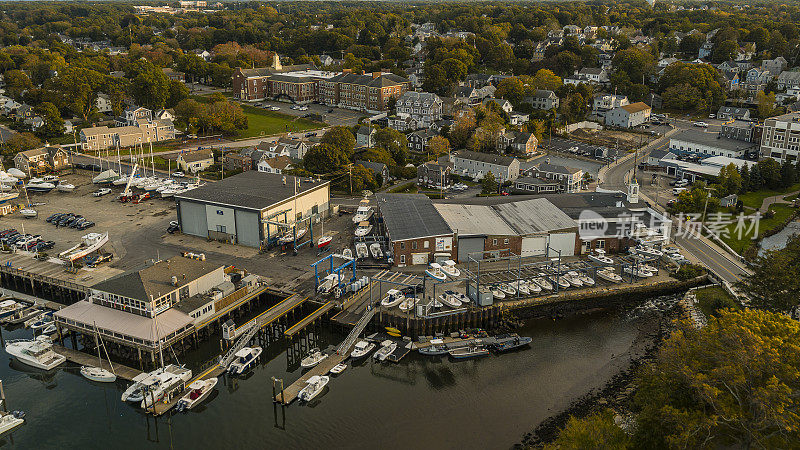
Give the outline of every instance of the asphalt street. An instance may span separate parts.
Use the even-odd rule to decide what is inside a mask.
[[[741,267],[732,261],[731,257],[727,253],[719,251],[701,239],[693,237],[683,236],[679,236],[674,239],[676,244],[695,257],[701,263],[718,277],[731,284],[734,284],[742,280],[747,274]]]

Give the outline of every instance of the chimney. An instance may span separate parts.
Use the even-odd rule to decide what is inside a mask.
[[[382,73],[380,72],[372,72],[372,78],[375,79],[379,78],[380,77]]]

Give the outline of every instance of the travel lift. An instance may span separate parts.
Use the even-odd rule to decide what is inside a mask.
[[[338,278],[336,288],[342,293],[342,286],[343,286],[356,280],[356,258],[349,258],[341,254],[336,253],[332,253],[313,263],[310,266],[314,268],[315,293],[319,290],[320,282],[319,265],[327,261],[329,265],[327,272],[322,272],[326,276],[332,274],[336,274]],[[349,267],[352,271],[352,277],[347,280],[342,275],[342,270],[346,271]],[[343,259],[345,262],[334,267],[334,258]]]
[[[283,250],[291,248],[294,256],[298,255],[298,249],[304,245],[308,244],[313,248],[313,221],[317,216],[317,214],[313,214],[305,218],[292,222],[288,222],[288,213],[292,211],[288,209],[271,214],[260,222],[275,226],[279,229],[279,233],[270,233],[271,226],[267,226],[266,235],[266,248],[268,249],[279,244]],[[302,225],[307,222],[307,233],[308,239],[304,241],[300,241],[305,235],[297,237],[298,230],[302,230]],[[281,238],[290,233],[293,240],[281,243]],[[282,215],[283,221],[274,220]]]

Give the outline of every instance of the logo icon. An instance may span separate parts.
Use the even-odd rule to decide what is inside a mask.
[[[608,221],[599,214],[590,210],[583,210],[579,216],[579,235],[582,240],[590,240],[605,237],[609,227]]]

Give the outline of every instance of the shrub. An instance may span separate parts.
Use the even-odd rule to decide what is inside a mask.
[[[679,280],[683,281],[695,278],[704,274],[706,270],[701,266],[694,264],[684,264],[674,275],[674,277]]]

